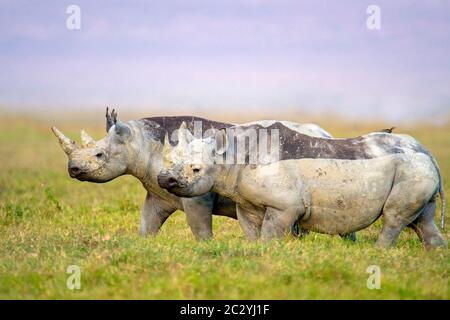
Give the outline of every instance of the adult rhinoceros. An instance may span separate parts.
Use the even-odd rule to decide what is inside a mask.
[[[279,122],[274,121],[263,126],[257,124],[230,127],[225,130],[213,130],[212,136],[201,138],[194,138],[183,123],[179,131],[179,141],[177,147],[172,147],[167,139],[164,145],[164,168],[158,176],[159,185],[176,195],[184,197],[198,196],[212,191],[231,199],[237,204],[237,214],[240,225],[250,239],[282,237],[290,229],[294,222],[299,221],[302,228],[328,234],[344,234],[360,230],[370,225],[382,215],[385,221],[377,243],[384,247],[394,245],[400,233],[407,225],[413,228],[427,249],[447,244],[434,223],[437,193],[440,193],[442,202],[442,225],[444,216],[444,195],[441,176],[435,159],[420,143],[410,136],[378,132],[351,139],[333,139],[308,136],[285,127]],[[260,147],[251,146],[240,153],[237,146],[260,130],[277,132],[278,139],[271,142],[277,144],[278,158],[266,163],[251,162],[251,157],[258,159]]]

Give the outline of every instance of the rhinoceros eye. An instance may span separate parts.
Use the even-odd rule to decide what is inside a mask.
[[[103,157],[104,156],[103,152],[98,152],[95,156],[99,159]]]

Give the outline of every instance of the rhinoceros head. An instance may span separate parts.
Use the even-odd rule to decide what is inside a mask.
[[[161,187],[178,196],[187,197],[193,197],[202,195],[210,191],[214,184],[216,172],[214,162],[215,145],[216,141],[215,137],[209,137],[195,140],[186,127],[184,121],[178,131],[178,143],[174,148],[170,145],[169,140],[166,135],[163,151],[163,168],[158,176],[158,183]]]
[[[130,148],[131,128],[126,124],[117,121],[109,128],[107,136],[100,140],[96,141],[83,130],[81,130],[81,146],[77,145],[74,141],[68,138],[60,131],[56,128],[52,126],[52,131],[58,139],[61,147],[68,157],[68,171],[70,176],[81,181],[87,181],[100,183],[109,181],[117,177],[126,173],[128,165],[130,161]]]

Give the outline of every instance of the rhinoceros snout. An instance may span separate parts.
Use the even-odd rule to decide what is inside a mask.
[[[157,178],[159,186],[166,189],[171,189],[171,188],[180,186],[180,182],[174,176],[166,174],[159,174]]]
[[[73,178],[75,178],[82,174],[83,172],[84,171],[80,168],[81,167],[72,161],[69,161],[68,166],[68,171],[69,175]]]
[[[78,175],[82,173],[82,171],[79,167],[75,166],[69,166],[68,169],[68,171],[71,177],[74,178],[78,176]]]

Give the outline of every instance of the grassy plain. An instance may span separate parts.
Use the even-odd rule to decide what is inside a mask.
[[[78,299],[82,298],[189,299],[370,299],[449,299],[450,254],[448,250],[424,251],[416,235],[410,230],[403,231],[397,247],[388,250],[378,249],[374,244],[381,228],[381,221],[358,233],[358,243],[352,243],[336,237],[311,233],[303,239],[289,238],[279,241],[250,243],[245,239],[236,221],[221,217],[214,217],[215,240],[199,242],[194,240],[181,211],[169,218],[156,238],[143,238],[139,236],[139,211],[146,192],[134,177],[121,177],[107,184],[84,183],[70,179],[66,171],[66,158],[50,131],[50,125],[55,124],[72,137],[78,139],[80,128],[84,126],[97,139],[104,135],[104,123],[101,117],[86,126],[83,120],[61,121],[8,116],[0,119],[0,299]],[[396,129],[416,136],[436,157],[441,167],[446,193],[450,196],[450,125],[435,127],[424,125]],[[346,137],[359,135],[386,125],[378,123],[354,124],[321,120],[317,121],[336,136]],[[81,290],[69,290],[66,285],[68,265],[78,265],[81,269]],[[365,271],[369,265],[378,265],[381,269],[381,289],[369,290],[366,285],[369,274]],[[444,235],[449,240],[448,222]]]

